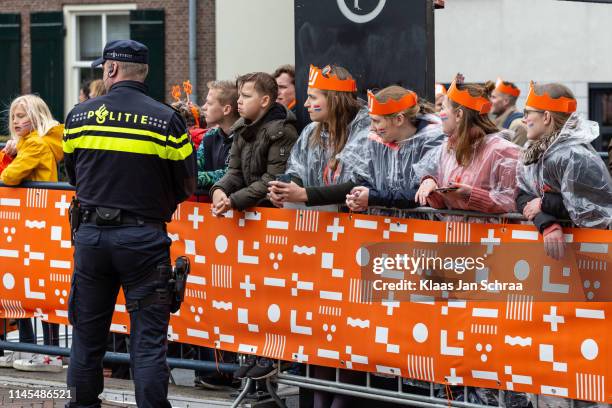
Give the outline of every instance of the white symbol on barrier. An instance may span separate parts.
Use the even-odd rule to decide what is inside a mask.
[[[448,345],[448,334],[447,330],[441,330],[440,339],[441,339],[440,348],[440,354],[445,355],[459,356],[463,356],[463,351],[464,351],[463,347],[452,347]],[[464,337],[463,331],[457,331],[457,340],[463,341]]]
[[[312,282],[305,281],[301,281],[300,282],[298,273],[293,273],[292,276],[292,281],[296,283],[296,287],[291,289],[292,296],[297,296],[298,294],[298,290],[307,290],[312,291],[314,288],[314,283]]]
[[[38,292],[31,290],[31,283],[30,278],[24,278],[25,292],[25,294],[26,298],[30,299],[34,299],[45,300],[46,296],[44,292]],[[37,284],[41,287],[45,287],[45,283],[44,279],[39,279]]]
[[[259,257],[255,255],[246,255],[244,251],[244,241],[239,239],[238,244],[238,263],[255,264],[255,265],[259,264]],[[253,250],[259,250],[259,241],[255,241],[253,244]]]
[[[300,363],[304,363],[308,362],[309,355],[305,354],[304,353],[304,347],[305,346],[301,345],[298,348],[298,352],[292,354],[292,359],[293,359]]]
[[[340,220],[338,217],[335,217],[332,225],[328,225],[326,230],[327,232],[332,234],[332,241],[337,241],[338,239],[338,235],[344,233],[345,228],[339,224]]]
[[[246,324],[249,332],[259,333],[259,327],[257,324],[253,324],[249,323],[248,314],[248,309],[240,308],[238,308],[238,323],[241,324]]]
[[[60,210],[60,216],[64,217],[66,215],[66,211],[70,206],[70,202],[69,204],[66,200],[66,196],[67,195],[63,194],[60,201],[58,202],[56,201],[54,207]]]
[[[487,352],[488,353],[492,352],[492,348],[491,344],[486,344],[484,347],[485,353],[484,351],[481,355],[481,360],[482,362],[486,362],[488,358]],[[477,343],[475,347],[478,352],[482,352],[483,350],[483,346],[481,343]]]
[[[593,290],[599,290],[601,286],[601,282],[599,281],[594,281],[592,286]],[[585,289],[590,289],[591,287],[591,281],[589,280],[585,280],[583,284]],[[587,294],[587,299],[589,300],[593,300],[594,296],[594,291],[590,290]]]
[[[71,241],[69,240],[62,240],[62,227],[60,226],[52,226],[51,229],[51,240],[54,241],[59,241],[60,243],[60,247],[63,248],[70,248],[71,246]]]
[[[463,377],[457,376],[456,368],[452,368],[450,369],[450,373],[447,377],[446,375],[445,378],[449,385],[459,385],[463,383]]]
[[[551,283],[550,279],[551,269],[549,266],[544,266],[543,270],[542,287],[543,292],[563,293],[565,294],[569,293],[569,285],[565,284],[561,284]],[[564,267],[562,273],[563,277],[569,277],[571,272],[570,268]]]
[[[35,252],[31,251],[30,245],[24,245],[24,250],[25,254],[24,261],[24,265],[28,266],[29,265],[31,260],[44,260],[44,252]]]
[[[279,262],[283,260],[283,254],[279,252],[277,253],[270,252],[269,255],[270,260],[273,261],[273,268],[274,270],[278,270],[279,268],[279,263],[276,261],[280,261]]]
[[[394,300],[394,292],[392,291],[388,291],[388,295],[387,299],[383,299],[381,303],[383,307],[387,307],[387,311],[386,314],[390,316],[393,315],[394,309],[400,307],[400,302]]]
[[[326,336],[327,341],[330,342],[333,340],[333,334],[331,333],[335,333],[337,328],[333,323],[330,327],[326,322],[322,327],[324,332],[327,333]]]
[[[247,220],[256,221],[260,221],[262,217],[262,214],[258,212],[249,212],[247,211],[243,213],[243,218],[240,218],[238,223],[240,227],[244,227],[246,223]]]
[[[553,371],[560,372],[567,372],[567,363],[559,362],[554,361],[554,346],[546,344],[540,344],[539,351],[539,360],[544,362],[548,362],[552,363],[553,367]]]
[[[346,362],[346,368],[348,369],[352,369],[353,367],[353,363],[359,364],[363,364],[367,365],[368,363],[368,358],[367,356],[354,354],[352,352],[352,346],[348,345],[347,344],[346,349],[345,348],[346,353],[349,357]]]
[[[215,326],[214,329],[214,334],[218,336],[218,339],[214,341],[216,349],[217,348],[221,348],[221,343],[235,344],[234,343],[234,336],[221,333],[219,327]]]
[[[206,261],[206,257],[202,255],[198,255],[196,251],[196,244],[195,240],[185,240],[185,254],[188,255],[194,255],[194,259],[195,263],[199,263],[204,264]]]
[[[389,353],[393,353],[398,354],[400,351],[400,346],[396,344],[389,344],[388,339],[389,329],[385,327],[378,327],[377,325],[376,330],[375,342],[381,344],[386,344],[386,351]]]
[[[194,207],[192,213],[188,215],[187,219],[193,223],[193,229],[198,231],[199,227],[199,223],[201,223],[204,221],[204,217],[201,215],[199,215],[199,207]]]
[[[383,233],[383,239],[389,239],[390,237],[390,233],[406,233],[408,232],[408,228],[407,224],[403,224],[398,222],[393,222],[392,223],[390,219],[385,219],[384,222],[388,225],[388,229],[384,230]]]
[[[250,280],[250,275],[246,275],[245,277],[245,281],[240,283],[240,289],[245,290],[245,296],[248,298],[252,297],[251,296],[251,291],[255,291],[256,289],[256,285],[251,283]]]
[[[487,254],[492,254],[493,252],[494,246],[499,246],[501,242],[501,238],[495,238],[495,234],[494,236],[495,230],[493,229],[488,229],[488,235],[487,237],[480,240],[483,245],[487,246]]]
[[[312,327],[297,325],[297,310],[291,310],[290,317],[291,315],[290,328],[292,333],[308,335],[312,335]],[[312,321],[312,313],[307,311],[306,316],[306,320]]]
[[[67,290],[64,290],[60,291],[59,289],[55,289],[55,291],[54,292],[57,297],[59,297],[59,301],[61,305],[65,305],[66,303],[66,299],[68,295],[68,294]]]
[[[7,242],[12,242],[13,236],[16,232],[16,228],[14,227],[9,228],[8,226],[5,226],[3,230]]]
[[[196,308],[194,305],[192,305],[190,306],[190,310],[195,316],[194,318],[195,322],[200,323],[202,314],[203,314],[203,309],[201,306]]]
[[[331,270],[332,272],[332,277],[338,278],[342,278],[344,275],[344,269],[334,268],[333,264],[334,262],[334,253],[330,253],[324,252],[322,255],[321,264],[321,268]]]
[[[371,21],[375,19],[381,12],[385,6],[386,0],[379,0],[376,6],[373,10],[368,13],[364,14],[358,14],[354,12],[349,8],[344,0],[337,0],[338,6],[341,12],[346,18],[355,23],[360,24],[366,23]],[[359,6],[359,0],[354,0],[353,8],[358,11],[362,10]]]
[[[511,391],[514,390],[514,384],[532,385],[532,376],[519,375],[513,374],[512,366],[505,366],[505,374],[511,376],[511,381],[506,381],[506,388]]]
[[[564,321],[564,316],[557,316],[556,311],[557,313],[557,306],[550,306],[550,314],[545,314],[543,317],[543,321],[546,322],[550,323],[551,327],[551,331],[555,332],[558,331],[558,324],[562,323],[566,323]]]

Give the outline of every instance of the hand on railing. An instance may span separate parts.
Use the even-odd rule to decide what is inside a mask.
[[[362,212],[366,211],[368,207],[369,193],[369,188],[362,186],[357,186],[352,189],[350,193],[346,195],[346,204],[351,211],[358,212]]]

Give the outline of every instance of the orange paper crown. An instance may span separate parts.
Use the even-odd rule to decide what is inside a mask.
[[[173,98],[174,98],[176,102],[180,101],[181,95],[181,90],[179,85],[174,85],[172,88],[171,94]]]
[[[534,83],[533,80],[530,84],[529,93],[525,105],[541,110],[566,113],[572,113],[576,111],[577,105],[576,100],[568,97],[552,98],[546,91],[541,95],[536,94],[534,87]]]
[[[444,85],[439,83],[435,85],[435,94],[436,96],[440,94],[445,95],[447,94],[447,91]]]
[[[454,80],[447,93],[447,97],[456,103],[478,112],[483,115],[488,113],[491,109],[491,102],[487,98],[480,96],[476,97],[471,95],[468,90],[459,90],[456,86],[456,84]]]
[[[327,66],[322,70],[310,64],[308,87],[310,87],[322,90],[327,90],[345,92],[356,92],[357,90],[356,81],[352,79],[346,79],[344,80],[340,79],[335,75],[330,75],[331,67]]]
[[[385,102],[379,102],[371,91],[368,89],[368,108],[370,114],[383,116],[401,112],[416,105],[418,101],[418,96],[414,92],[408,91],[408,93],[399,100],[395,100],[390,98]]]
[[[507,84],[500,78],[498,78],[496,82],[496,87],[495,89],[500,92],[514,97],[518,97],[520,94],[520,89],[517,88]]]

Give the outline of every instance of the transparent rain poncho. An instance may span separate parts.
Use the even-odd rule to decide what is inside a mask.
[[[382,195],[393,193],[400,194],[409,190],[418,190],[420,179],[416,176],[413,166],[423,158],[428,151],[440,145],[445,139],[440,120],[436,115],[426,114],[416,118],[430,123],[421,129],[413,136],[396,144],[386,144],[375,134],[370,134],[367,144],[369,160],[367,184]]]
[[[516,170],[520,148],[504,138],[504,131],[485,136],[483,143],[468,166],[461,166],[457,163],[455,152],[448,147],[450,139],[446,140],[443,144],[429,151],[421,161],[414,166],[416,176],[422,181],[426,176],[434,179],[439,187],[447,187],[451,181],[472,186],[472,193],[468,199],[452,195],[433,192],[429,196],[433,207],[477,211],[487,213],[503,213],[515,211],[516,179]]]
[[[527,165],[520,161],[517,173],[518,185],[521,190],[538,197],[542,197],[545,190],[562,194],[563,203],[569,214],[573,223],[580,227],[595,228],[612,228],[612,179],[604,163],[590,143],[599,136],[599,124],[585,119],[575,112],[568,120],[563,128],[555,139],[541,155],[537,162]]]
[[[365,145],[368,137],[370,125],[370,118],[367,108],[363,106],[348,127],[349,137],[344,147],[336,157],[339,163],[335,171],[326,171],[326,167],[332,158],[330,149],[312,143],[311,139],[317,126],[316,121],[305,127],[293,148],[288,163],[286,173],[301,180],[304,187],[310,187],[344,183],[350,181],[356,182],[367,177],[368,163],[369,159],[366,155]],[[329,138],[329,133],[324,129],[321,134],[323,142],[327,145]]]

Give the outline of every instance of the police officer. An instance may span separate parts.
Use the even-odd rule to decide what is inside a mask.
[[[64,140],[65,163],[71,184],[75,185],[80,207],[72,221],[74,234],[74,268],[69,303],[69,319],[73,327],[72,347],[67,379],[68,387],[75,387],[76,400],[69,403],[69,407],[100,407],[99,395],[103,390],[102,358],[119,288],[123,288],[130,317],[131,331],[130,356],[138,407],[170,407],[167,397],[169,371],[166,360],[170,306],[164,293],[166,284],[159,271],[168,270],[170,241],[165,228],[178,204],[195,192],[196,180],[195,154],[184,121],[178,112],[146,95],[147,88],[144,82],[148,72],[148,48],[142,44],[128,39],[106,43],[102,57],[92,63],[93,67],[103,64],[103,81],[108,94],[78,104],[66,117]]]

